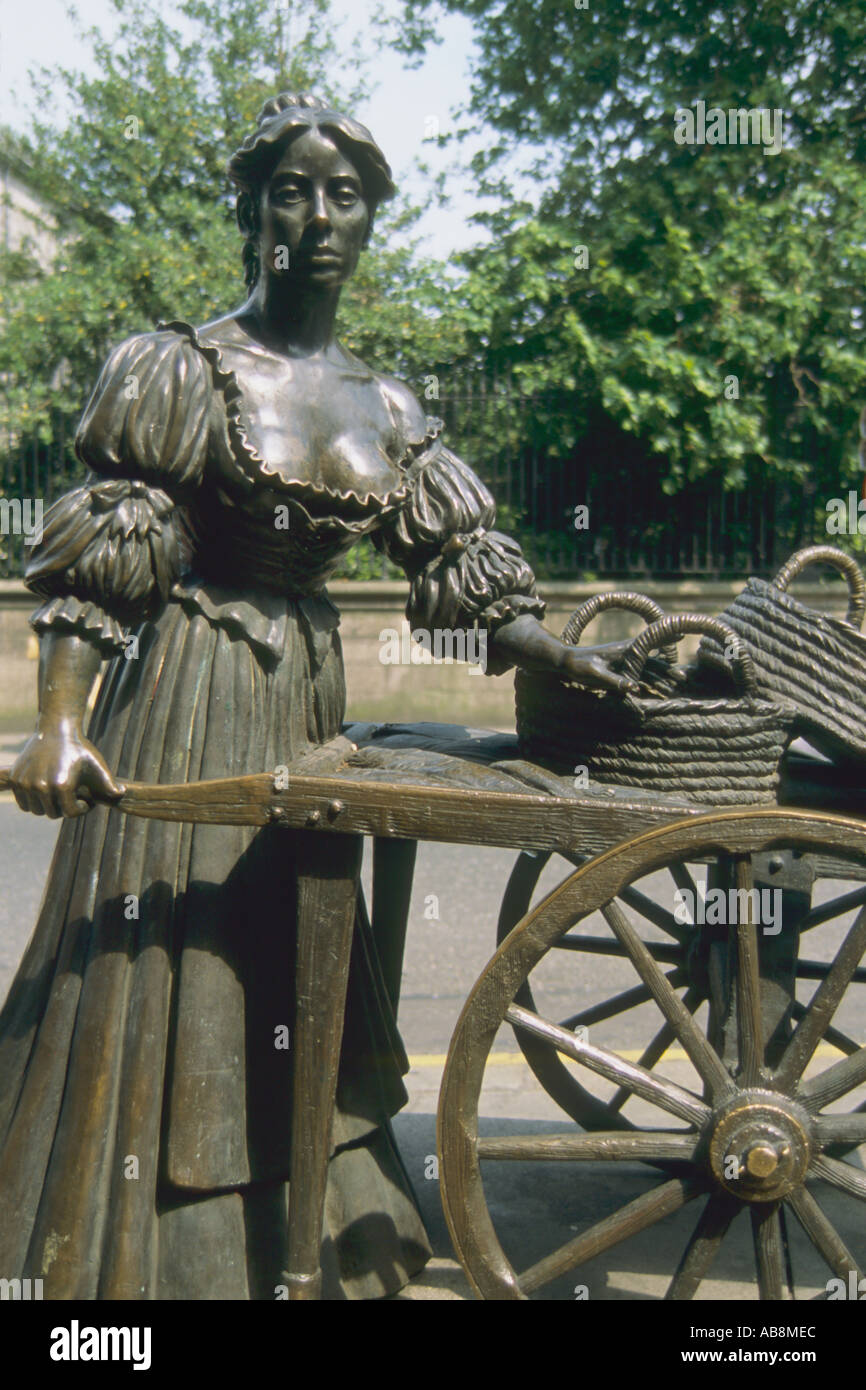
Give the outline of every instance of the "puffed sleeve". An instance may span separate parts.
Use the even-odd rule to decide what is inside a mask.
[[[536,592],[535,578],[517,542],[492,528],[495,521],[495,504],[490,492],[472,470],[443,445],[438,436],[439,422],[432,420],[424,449],[411,468],[412,488],[405,503],[374,537],[374,543],[404,570],[411,583],[406,615],[411,628],[429,631],[477,627],[493,637],[498,626],[526,612],[541,619],[546,607]],[[485,669],[487,674],[502,674],[510,665],[489,655]]]
[[[77,456],[92,470],[83,484],[61,497],[46,512],[42,536],[25,571],[25,584],[44,600],[30,620],[37,633],[50,629],[79,633],[108,653],[123,649],[125,628],[155,614],[166,601],[174,582],[181,576],[184,552],[183,525],[178,509],[198,487],[206,458],[211,387],[208,363],[187,339],[174,331],[139,335],[120,345],[109,357],[78,428],[75,444]]]

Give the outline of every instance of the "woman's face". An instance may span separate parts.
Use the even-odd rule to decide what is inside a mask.
[[[354,273],[370,219],[358,172],[326,133],[313,128],[294,139],[286,149],[261,194],[259,255],[263,273],[284,277],[310,288],[333,289],[342,286]]]

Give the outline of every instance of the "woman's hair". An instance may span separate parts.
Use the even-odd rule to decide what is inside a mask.
[[[318,129],[327,134],[346,157],[352,160],[361,181],[363,198],[370,214],[364,245],[369,237],[375,212],[380,202],[394,196],[396,190],[391,177],[391,169],[369,131],[357,121],[333,110],[326,102],[309,94],[282,93],[265,103],[259,115],[255,132],[246,138],[230,159],[227,168],[229,177],[239,188],[236,206],[237,222],[244,236],[243,261],[246,286],[252,290],[260,275],[258,247],[260,195],[288,144],[306,131]]]

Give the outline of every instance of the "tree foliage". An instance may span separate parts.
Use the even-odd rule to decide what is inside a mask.
[[[862,301],[866,254],[866,11],[861,4],[802,0],[644,0],[640,5],[595,3],[583,8],[554,0],[443,0],[442,8],[474,19],[478,48],[467,116],[486,123],[494,137],[475,165],[481,185],[501,195],[498,208],[483,216],[494,240],[465,259],[472,276],[466,302],[477,306],[466,341],[488,364],[509,362],[526,388],[554,384],[572,392],[573,409],[554,431],[559,448],[598,449],[600,467],[617,439],[638,441],[670,494],[702,476],[720,472],[734,488],[759,474],[814,488],[818,500],[857,480],[857,416],[866,396]],[[676,112],[702,101],[707,109],[780,111],[784,148],[774,155],[759,144],[680,144],[675,140]],[[423,0],[405,0],[406,23],[397,43],[416,54],[435,38],[437,8]],[[509,198],[501,161],[523,149],[531,196]]]

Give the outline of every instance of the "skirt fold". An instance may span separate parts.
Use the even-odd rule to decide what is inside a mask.
[[[290,1152],[292,1052],[277,1041],[293,1035],[298,841],[285,829],[181,824],[133,818],[101,806],[62,824],[38,923],[0,1019],[0,1270],[43,1279],[45,1298],[278,1298],[285,1263]],[[296,604],[287,600],[284,649],[278,660],[177,602],[140,631],[138,658],[118,657],[106,668],[88,734],[119,779],[167,783],[272,771],[340,732],[346,695],[338,633],[311,641]],[[395,1291],[429,1256],[426,1234],[390,1133],[389,1118],[405,1101],[405,1058],[382,981],[369,926],[359,897],[327,1197],[324,1256],[328,1297],[374,1297]]]

